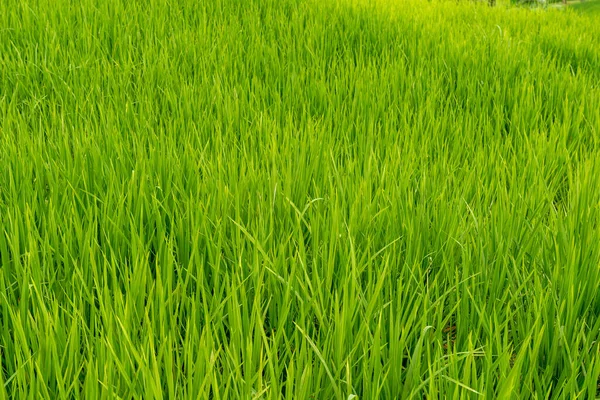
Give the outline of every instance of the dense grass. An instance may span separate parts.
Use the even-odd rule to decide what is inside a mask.
[[[524,398],[594,398],[600,372],[600,23],[575,13],[496,8],[469,3],[311,1],[289,0],[131,1],[3,0],[0,26],[0,398],[217,398],[423,398],[453,397]]]
[[[596,16],[600,14],[600,0],[586,0],[581,2],[572,4],[571,7],[575,10],[580,12],[585,13],[591,14]]]

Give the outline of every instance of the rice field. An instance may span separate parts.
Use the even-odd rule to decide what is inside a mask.
[[[571,7],[575,10],[584,13],[592,14],[596,16],[596,17],[600,15],[600,0],[585,0],[580,2],[572,4]]]
[[[1,0],[0,13],[0,399],[432,399],[439,398],[590,399],[600,395],[600,23],[591,14],[456,1],[386,0],[133,0]]]

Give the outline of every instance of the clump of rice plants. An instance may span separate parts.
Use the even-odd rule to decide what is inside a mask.
[[[482,3],[433,1],[291,0],[128,1],[4,0],[0,20],[0,398],[80,399],[107,398],[305,399],[444,398],[592,398],[597,396],[600,360],[600,23],[577,13],[488,6]]]

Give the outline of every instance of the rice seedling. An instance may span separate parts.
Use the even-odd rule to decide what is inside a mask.
[[[3,0],[0,20],[0,398],[78,399],[83,398],[339,399],[404,398],[595,398],[600,370],[600,23],[576,12],[486,6],[482,3],[433,1],[291,0],[129,1]]]

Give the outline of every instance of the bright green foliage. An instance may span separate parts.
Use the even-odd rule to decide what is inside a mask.
[[[0,29],[0,398],[62,399],[83,398],[342,399],[441,398],[593,398],[597,393],[600,359],[600,23],[573,12],[509,9],[470,3],[415,1],[379,3],[344,0],[81,0],[1,0]]]

